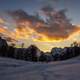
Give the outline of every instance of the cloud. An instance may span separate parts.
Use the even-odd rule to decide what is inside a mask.
[[[45,21],[40,19],[39,15],[35,16],[30,15],[25,12],[26,11],[21,10],[13,11],[8,13],[17,21],[17,25],[19,23],[24,23],[24,22],[29,24],[30,25],[24,24],[24,25],[30,29],[34,30],[36,34],[35,36],[37,36],[37,39],[43,40],[50,39],[51,40],[56,39],[54,40],[66,39],[71,35],[79,30],[80,30],[80,28],[76,26],[71,24],[65,13],[66,10],[61,10],[57,11],[51,7],[49,6],[44,6],[41,10],[42,14],[46,16],[47,18],[46,19],[46,23]],[[23,25],[22,28],[24,28]],[[30,34],[33,35],[33,34],[34,33]],[[20,24],[19,25],[20,27]],[[47,39],[44,39],[45,38]]]
[[[27,21],[34,22],[40,21],[38,22],[43,21],[39,19],[38,16],[39,15],[34,16],[30,15],[26,12],[24,10],[18,9],[20,10],[12,11],[8,11],[8,14],[13,17],[13,19],[17,20],[15,21],[21,21],[19,22],[23,21]]]

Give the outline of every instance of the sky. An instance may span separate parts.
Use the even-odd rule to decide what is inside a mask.
[[[49,5],[56,9],[57,10],[66,9],[67,11],[66,10],[67,19],[68,17],[71,21],[71,24],[78,25],[80,25],[80,8],[79,10],[80,6],[80,0],[0,0],[0,16],[4,16],[3,13],[3,12],[10,11],[15,11],[20,9],[24,11],[30,15],[33,15],[37,12],[43,7]],[[42,42],[37,42],[32,40],[29,38],[25,41],[24,39],[24,41],[27,46],[29,46],[31,44],[35,44],[42,50],[48,51],[53,47],[69,46],[72,42],[71,40],[73,39],[73,41],[77,40],[78,42],[80,39],[79,33],[75,33],[78,35],[73,34],[73,36],[76,38],[69,37],[71,38],[63,41],[59,41],[55,42],[57,41],[51,42],[51,41],[49,42],[44,40],[43,42],[41,41]],[[42,27],[41,31],[42,30],[44,31],[42,33],[46,35],[46,34],[51,37],[52,36],[50,35],[55,36],[54,34],[54,30],[53,31],[52,30],[53,34],[50,33],[51,29],[51,28],[53,29],[52,27],[50,28],[45,29],[45,31]],[[12,18],[5,17],[12,23],[10,26],[8,23],[8,27],[12,29],[13,29],[15,28],[11,25],[17,26],[13,24],[16,23],[12,20]],[[35,32],[39,32],[41,35],[41,32],[40,33],[39,29],[31,27],[33,29],[37,31]],[[66,36],[62,35],[63,34],[65,33],[62,33],[62,34],[58,36],[64,37],[68,36],[68,33],[67,35],[65,34]],[[74,29],[71,29],[69,33],[70,34],[72,34],[73,31],[74,33]],[[48,32],[48,33],[46,32],[47,30]],[[65,29],[64,32],[66,31]]]
[[[80,18],[79,16],[80,12],[79,8],[80,6],[80,0],[56,0],[58,1],[54,0],[55,1],[51,0],[0,0],[0,11],[11,10],[13,10],[22,9],[32,14],[33,13],[37,11],[41,6],[45,5],[50,4],[57,8],[67,9],[68,10],[67,15],[70,16],[68,17],[72,19],[72,23],[75,24],[79,24]]]

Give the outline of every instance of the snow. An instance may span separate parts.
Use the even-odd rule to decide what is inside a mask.
[[[0,58],[0,80],[80,80],[80,57],[75,57],[77,58],[69,59],[71,60],[61,61],[47,63],[43,63],[37,62],[38,63],[33,62],[29,62],[25,61],[17,60],[5,58]]]

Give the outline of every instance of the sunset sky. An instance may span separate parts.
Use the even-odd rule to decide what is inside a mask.
[[[34,44],[40,48],[41,50],[48,51],[52,48],[55,47],[65,47],[70,45],[73,41],[77,41],[80,42],[80,24],[80,0],[0,0],[0,24],[1,24],[0,28],[3,28],[5,25],[8,29],[8,30],[0,33],[8,33],[8,36],[10,36],[9,31],[14,35],[18,35],[15,37],[19,40],[20,40],[25,43],[25,47],[27,47],[32,44]],[[39,19],[34,16],[37,12],[40,16],[40,19]],[[13,31],[15,31],[16,29],[16,33],[14,34],[12,32]],[[48,17],[48,22],[46,22],[46,20]],[[24,23],[24,26],[21,25]],[[20,32],[18,31],[21,30]],[[53,11],[52,9],[53,7]],[[52,19],[51,17],[52,15]],[[68,20],[69,18],[69,22]],[[54,21],[54,25],[53,23]]]

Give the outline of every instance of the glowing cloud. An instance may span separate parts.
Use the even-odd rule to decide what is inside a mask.
[[[24,38],[24,36],[32,37],[33,40],[38,41],[48,41],[46,42],[53,41],[59,41],[64,40],[68,38],[70,37],[68,36],[70,36],[76,32],[80,30],[80,28],[76,26],[71,24],[69,20],[69,18],[68,20],[65,14],[65,10],[63,10],[57,11],[53,9],[53,8],[49,6],[47,6],[43,7],[40,11],[42,12],[42,14],[46,16],[45,19],[46,17],[46,21],[40,19],[40,16],[36,15],[38,16],[33,16],[28,14],[24,11],[23,10],[19,10],[11,12],[8,13],[13,17],[13,20],[14,18],[18,27],[17,27],[18,29],[17,31],[18,35],[19,38],[19,34],[20,36],[20,37]]]

